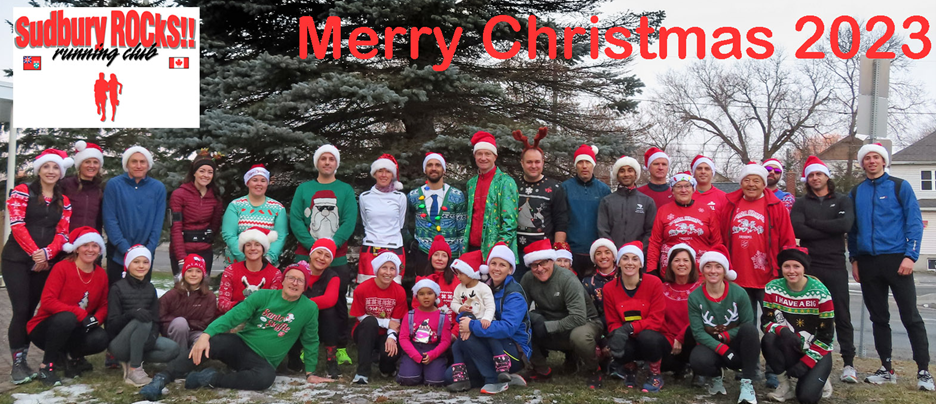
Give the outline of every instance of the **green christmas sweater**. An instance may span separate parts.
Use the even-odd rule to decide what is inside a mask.
[[[781,278],[769,282],[765,287],[763,315],[761,323],[764,324],[764,332],[779,334],[785,328],[798,335],[802,344],[801,349],[804,354],[801,360],[811,368],[833,349],[834,337],[834,309],[830,292],[819,280],[811,276],[807,276],[807,283],[802,291],[796,292],[789,288],[785,279]]]
[[[314,372],[317,366],[319,342],[318,329],[319,310],[317,304],[304,297],[292,302],[283,299],[281,290],[262,289],[250,294],[248,298],[220,317],[216,319],[206,328],[205,333],[212,336],[227,332],[240,324],[245,323],[244,329],[237,334],[252,350],[265,359],[275,368],[280,364],[297,340],[301,340],[304,351],[305,365],[306,372]]]
[[[485,261],[492,247],[499,242],[503,242],[508,245],[516,257],[521,257],[517,254],[518,202],[518,189],[515,180],[498,168],[495,168],[495,172],[489,188],[485,203],[485,209],[483,217],[483,223],[472,223],[473,208],[478,176],[472,177],[467,183],[467,222],[462,241],[462,253],[466,252],[469,247],[470,234],[472,226],[482,226],[482,239],[481,246],[482,256]]]
[[[328,184],[323,184],[313,180],[301,184],[297,189],[290,207],[289,220],[290,228],[298,243],[295,253],[297,260],[308,260],[309,251],[317,239],[323,237],[332,238],[337,246],[336,254],[331,266],[347,265],[347,243],[354,231],[359,214],[358,205],[353,188],[340,180],[336,180]]]
[[[715,299],[708,295],[704,285],[697,288],[691,293],[688,299],[689,321],[693,336],[698,343],[710,348],[721,355],[729,349],[727,344],[737,336],[739,326],[747,321],[753,323],[754,317],[748,294],[743,288],[731,282],[726,282],[726,291],[720,298]]]

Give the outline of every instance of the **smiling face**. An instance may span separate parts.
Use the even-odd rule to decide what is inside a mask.
[[[770,164],[763,167],[767,170],[767,186],[772,188],[777,185],[779,181],[782,174],[782,169],[774,165]]]
[[[602,246],[597,248],[595,254],[594,259],[597,269],[603,273],[607,274],[613,269],[614,265],[614,253],[607,247]]]
[[[425,173],[429,182],[435,183],[442,179],[444,175],[444,169],[440,161],[436,159],[430,159],[426,164]]]
[[[475,152],[474,156],[476,164],[481,172],[487,172],[493,168],[496,161],[497,155],[493,153],[490,150],[482,149]]]
[[[376,186],[379,188],[383,188],[388,187],[393,180],[393,173],[386,169],[381,168],[374,173],[374,177],[376,181]]]
[[[554,260],[541,260],[531,263],[530,268],[530,272],[532,272],[535,278],[541,282],[545,282],[549,280],[553,274],[554,268]]]
[[[500,284],[507,276],[511,274],[512,268],[510,264],[506,261],[500,258],[492,258],[489,266],[489,270],[488,274],[491,280],[496,284]]]
[[[41,182],[46,185],[54,185],[61,177],[61,168],[57,163],[49,161],[41,165],[38,172],[38,176]]]
[[[191,267],[185,270],[183,279],[192,291],[199,287],[204,277],[204,274],[200,268],[195,267]]]
[[[694,171],[693,175],[699,185],[707,185],[711,183],[713,179],[713,172],[711,168],[708,163],[699,163]]]
[[[829,178],[824,172],[816,171],[809,174],[807,178],[807,183],[814,193],[817,193],[826,189],[827,189]]]
[[[622,166],[619,170],[617,174],[617,180],[619,184],[625,187],[632,187],[636,183],[638,176],[636,171],[633,167],[629,166]]]
[[[521,154],[521,164],[525,177],[531,179],[535,179],[539,178],[543,171],[544,161],[542,153],[535,149],[530,149]]]
[[[251,240],[246,242],[243,248],[246,259],[246,261],[256,262],[261,260],[264,253],[264,249],[263,245],[259,242]]]
[[[337,168],[338,163],[333,154],[325,152],[321,154],[319,158],[316,162],[316,166],[320,174],[327,177],[334,176]]]
[[[688,251],[683,250],[675,253],[670,263],[669,271],[672,271],[676,279],[688,278],[693,270],[692,259]]]
[[[77,259],[86,265],[90,265],[94,264],[97,259],[100,255],[101,251],[100,245],[95,242],[90,242],[82,245],[77,248]]]
[[[284,298],[289,301],[294,301],[301,297],[306,288],[305,282],[306,282],[304,273],[297,269],[291,269],[284,274],[283,283],[282,282],[283,288],[282,294]]]
[[[78,169],[80,177],[85,180],[90,180],[96,176],[100,172],[101,164],[100,160],[96,158],[87,158],[79,165],[79,169]]]
[[[683,205],[688,204],[692,200],[692,196],[694,191],[693,187],[691,183],[686,181],[681,181],[673,185],[672,190],[674,197],[675,201]]]
[[[561,258],[561,257],[556,259],[555,264],[560,267],[566,269],[571,269],[572,265],[572,260],[570,260],[566,258]]]
[[[427,287],[423,287],[417,291],[416,297],[420,305],[424,309],[429,309],[434,308],[437,297],[435,293],[431,288]]]
[[[649,168],[650,175],[652,180],[657,183],[662,183],[666,181],[668,177],[669,166],[669,162],[664,158],[658,158],[652,162]]]
[[[376,272],[376,276],[375,281],[380,289],[386,289],[393,281],[396,276],[398,271],[396,265],[392,262],[388,261],[380,266]]]
[[[127,273],[131,276],[137,279],[142,280],[149,271],[150,267],[150,260],[145,257],[137,257],[132,260],[129,266],[127,266]]]
[[[883,158],[880,154],[873,152],[868,152],[864,157],[861,162],[862,167],[869,178],[876,178],[884,172],[885,163]]]
[[[313,270],[317,272],[323,271],[329,267],[333,260],[333,258],[327,250],[321,248],[316,250],[310,255],[309,259],[310,265]]]
[[[594,171],[594,165],[590,161],[584,160],[579,160],[575,166],[576,170],[576,174],[580,180],[586,182],[592,179]]]
[[[702,273],[705,279],[706,283],[715,285],[724,281],[725,272],[725,268],[719,263],[715,262],[707,262],[702,269]]]
[[[764,194],[764,190],[766,186],[762,178],[758,175],[751,174],[743,178],[741,182],[741,187],[744,197],[749,200],[755,200]]]
[[[209,165],[203,165],[198,168],[194,174],[194,180],[197,185],[201,187],[207,187],[212,181],[214,174],[214,169]]]
[[[782,274],[789,286],[790,286],[795,290],[801,290],[807,281],[807,279],[804,274],[805,269],[800,262],[793,260],[787,260],[781,265]]]
[[[247,185],[250,195],[256,197],[264,197],[268,187],[269,183],[266,177],[259,175],[255,175],[248,180]]]
[[[138,180],[144,178],[150,168],[149,163],[146,157],[142,153],[138,152],[134,153],[128,158],[127,167],[128,172],[131,177]]]
[[[448,264],[449,257],[447,253],[443,251],[437,251],[432,254],[431,260],[431,264],[434,270],[438,272],[444,271],[444,270]]]
[[[631,253],[625,253],[621,258],[618,263],[621,271],[621,276],[631,278],[639,275],[639,272],[642,265],[641,262],[640,257],[635,254]]]

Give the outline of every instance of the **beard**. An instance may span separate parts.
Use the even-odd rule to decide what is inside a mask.
[[[442,180],[442,179],[444,175],[443,173],[438,173],[434,172],[430,174],[427,174],[427,180],[431,183],[435,184]]]
[[[775,178],[772,178],[768,176],[767,182],[767,186],[769,187],[773,187],[777,185],[779,182],[779,177]]]

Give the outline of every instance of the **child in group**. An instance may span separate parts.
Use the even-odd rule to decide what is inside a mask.
[[[572,264],[573,256],[569,244],[565,242],[556,242],[553,247],[557,254],[557,258],[555,264],[560,267],[571,271],[578,276],[576,272],[572,268]]]
[[[180,346],[180,354],[187,355],[195,341],[216,317],[217,302],[214,293],[210,292],[206,260],[198,254],[191,253],[185,257],[180,271],[181,279],[176,282],[174,287],[160,297],[160,316],[159,320],[162,335],[175,341]]]
[[[405,386],[415,386],[421,384],[440,388],[444,383],[444,373],[447,365],[445,354],[452,342],[451,324],[448,316],[441,312],[437,306],[440,302],[439,296],[441,290],[439,284],[425,277],[416,283],[412,289],[414,297],[414,301],[418,301],[418,307],[409,311],[400,329],[400,345],[405,354],[402,358],[397,378],[399,384]]]

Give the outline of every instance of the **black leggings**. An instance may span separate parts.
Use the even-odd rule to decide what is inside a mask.
[[[633,362],[637,360],[643,360],[651,363],[659,361],[663,358],[664,354],[671,351],[671,347],[669,343],[663,335],[656,331],[650,330],[643,330],[636,336],[626,336],[622,334],[613,334],[608,343],[609,347],[623,346],[623,355],[617,355],[612,351],[615,360],[625,364]]]
[[[338,322],[338,316],[336,308],[331,308],[319,311],[318,328],[318,333],[321,346],[326,347],[335,347],[338,339],[339,331],[337,326]],[[288,359],[290,363],[299,363],[301,354],[303,350],[302,340],[297,340],[288,353]]]
[[[772,333],[765,334],[761,343],[766,362],[776,371],[786,370],[797,364],[803,356],[800,339],[797,335],[791,332],[779,335]],[[821,397],[823,388],[832,370],[832,362],[831,355],[825,355],[820,361],[802,377],[798,379],[796,386],[796,399],[803,404],[813,404],[818,402]]]
[[[11,350],[29,348],[29,340],[26,328],[28,321],[32,318],[41,298],[41,294],[50,270],[35,272],[30,269],[35,265],[32,261],[24,263],[2,259],[2,275],[9,297],[12,310],[8,332],[8,340]],[[53,262],[49,261],[50,269]],[[11,238],[11,242],[17,242]]]
[[[682,371],[688,363],[689,365],[691,353],[696,346],[696,342],[690,328],[687,327],[683,339],[682,347],[680,353],[673,355],[672,352],[672,346],[669,344],[669,349],[665,350],[663,356],[661,366],[661,371],[670,371],[677,372]]]
[[[217,387],[244,390],[263,390],[272,386],[275,378],[275,369],[268,361],[253,350],[236,334],[222,333],[211,337],[209,341],[210,345],[210,359],[218,360],[227,365],[230,371],[226,373],[218,375],[217,379],[212,381],[212,386]],[[197,367],[194,362],[185,355],[179,355],[176,359],[172,360],[161,374],[165,375],[167,384],[178,378],[184,377]],[[203,355],[202,362],[206,361],[208,357]]]
[[[754,323],[742,323],[735,338],[728,343],[729,348],[735,352],[733,359],[729,360],[705,345],[697,345],[690,354],[690,364],[695,374],[710,377],[721,376],[721,368],[728,368],[742,371],[742,378],[753,380],[756,374],[760,354],[759,333]]]
[[[366,377],[370,377],[374,350],[379,351],[379,368],[382,373],[388,374],[393,373],[396,369],[397,360],[399,359],[401,350],[398,345],[397,355],[391,356],[385,351],[386,334],[379,334],[380,328],[375,317],[368,316],[356,326],[353,333],[353,337],[358,349],[358,357],[357,374]]]
[[[73,359],[102,352],[106,349],[109,341],[106,331],[98,326],[87,331],[80,324],[73,313],[65,311],[57,313],[47,318],[35,326],[29,337],[36,346],[44,350],[43,363],[59,363],[66,359],[65,354],[69,354]]]

